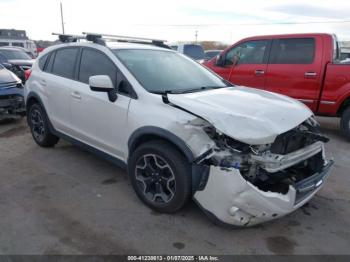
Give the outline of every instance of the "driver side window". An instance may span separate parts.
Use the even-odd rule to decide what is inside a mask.
[[[234,47],[226,53],[225,60],[225,66],[228,65],[232,65],[234,57],[239,60],[237,64],[263,64],[264,62],[264,58],[267,45],[268,41],[266,40],[260,40],[258,41],[251,41],[242,43],[237,46]]]

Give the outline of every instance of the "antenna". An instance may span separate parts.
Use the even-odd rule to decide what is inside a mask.
[[[63,15],[63,11],[62,2],[60,2],[60,7],[61,19],[62,29],[62,33],[65,34],[64,24]]]

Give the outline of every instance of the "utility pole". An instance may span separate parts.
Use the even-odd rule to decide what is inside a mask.
[[[198,30],[196,30],[195,33],[195,43],[197,43],[198,37]]]
[[[62,29],[62,33],[65,34],[64,26],[63,13],[62,2],[60,2],[60,7],[61,17]]]

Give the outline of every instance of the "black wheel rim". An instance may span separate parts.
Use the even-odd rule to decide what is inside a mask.
[[[175,194],[176,190],[176,185],[175,176],[173,171],[170,165],[161,157],[155,154],[146,154],[139,158],[136,166],[135,173],[137,184],[139,188],[144,195],[149,201],[157,203],[166,203],[170,202],[173,198]]]
[[[31,111],[30,118],[31,127],[34,138],[38,141],[42,141],[44,139],[45,133],[45,127],[43,118],[41,112],[37,109],[35,109]]]

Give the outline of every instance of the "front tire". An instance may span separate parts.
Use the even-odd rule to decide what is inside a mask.
[[[52,147],[58,142],[59,138],[51,133],[50,129],[49,128],[49,124],[48,119],[45,112],[41,106],[37,103],[34,104],[33,104],[29,107],[29,111],[27,116],[27,120],[34,140],[39,146],[44,147]]]
[[[348,140],[350,140],[350,107],[348,107],[343,113],[341,117],[340,125],[342,133],[345,135]]]
[[[140,200],[152,209],[158,212],[167,213],[174,213],[183,207],[188,200],[191,194],[191,168],[186,158],[173,146],[165,141],[158,140],[145,143],[138,147],[132,154],[129,160],[128,167],[128,171],[131,181],[133,187]]]

